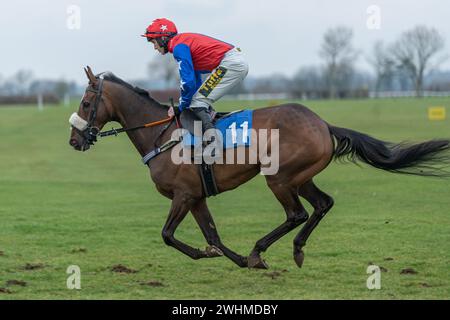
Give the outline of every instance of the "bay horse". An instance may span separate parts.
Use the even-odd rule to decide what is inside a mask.
[[[450,173],[441,165],[448,165],[450,158],[447,152],[450,148],[450,140],[435,140],[414,144],[385,142],[359,132],[330,125],[305,106],[293,103],[253,110],[253,129],[279,129],[279,170],[275,175],[265,175],[267,184],[284,209],[287,219],[279,226],[256,242],[255,246],[248,256],[243,256],[231,250],[222,243],[212,216],[208,208],[199,173],[195,164],[173,164],[170,152],[162,152],[148,162],[151,178],[162,195],[172,200],[168,217],[162,231],[162,238],[166,244],[175,248],[193,259],[208,258],[225,255],[240,267],[257,268],[269,268],[260,255],[271,245],[289,232],[305,223],[293,240],[293,255],[295,263],[301,268],[304,258],[303,248],[309,236],[333,205],[333,198],[318,188],[313,181],[314,177],[328,166],[334,158],[353,162],[361,161],[373,167],[391,172],[428,176],[449,177]],[[85,151],[95,142],[100,130],[110,121],[119,122],[123,128],[139,128],[127,131],[128,136],[141,156],[148,154],[160,141],[167,140],[177,127],[175,121],[167,122],[165,130],[161,130],[163,119],[167,118],[168,106],[161,104],[152,98],[147,91],[134,87],[110,73],[95,76],[89,66],[85,70],[89,82],[77,113],[73,115],[84,126],[78,127],[73,121],[69,144],[76,150]],[[261,163],[253,164],[214,164],[214,171],[219,193],[234,189],[256,176],[261,170]],[[190,210],[209,245],[205,250],[194,248],[174,237],[174,232]],[[314,209],[310,218],[299,197],[306,199]],[[142,123],[158,124],[143,129]]]

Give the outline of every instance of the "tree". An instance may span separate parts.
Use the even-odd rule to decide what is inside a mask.
[[[2,79],[0,76],[0,93],[4,95],[25,95],[29,93],[31,83],[33,79],[33,75],[31,71],[27,70],[20,70],[10,77]]]
[[[352,46],[353,31],[349,28],[341,26],[326,31],[324,35],[322,44],[319,53],[320,57],[324,59],[325,63],[324,72],[330,98],[335,98],[338,89],[348,83],[351,77],[354,62],[358,55],[357,51]]]
[[[179,75],[177,62],[173,58],[166,56],[158,55],[149,63],[148,68],[148,72],[150,80],[162,80],[167,88],[169,88],[176,85]]]
[[[245,83],[242,81],[241,81],[230,90],[227,94],[234,95],[238,94],[242,94],[247,93],[246,86],[245,88]]]
[[[55,92],[58,97],[62,98],[69,94],[70,88],[70,84],[63,79],[59,79],[61,80],[56,81],[55,86]]]
[[[291,89],[291,93],[296,97],[307,98],[314,98],[321,97],[321,94],[326,88],[322,71],[320,68],[313,66],[309,66],[305,67],[301,67],[292,79]]]
[[[392,88],[392,84],[395,72],[395,61],[391,56],[389,50],[386,49],[382,41],[377,41],[373,48],[373,52],[372,56],[368,58],[369,63],[371,64],[374,69],[375,73],[375,92],[378,93],[382,87],[387,88]]]
[[[5,94],[4,81],[3,77],[0,73],[0,95]]]
[[[275,73],[268,76],[259,77],[255,79],[250,91],[253,93],[285,93],[289,91],[290,83],[290,79],[284,75],[279,73]]]
[[[406,71],[414,85],[417,97],[422,96],[423,90],[423,84],[424,74],[431,68],[430,65],[436,54],[444,48],[445,43],[443,38],[436,29],[423,26],[417,26],[414,29],[404,32],[396,42],[392,46],[391,51],[397,62],[399,67]],[[435,61],[437,66],[442,60],[440,61]]]
[[[11,80],[12,85],[13,83],[15,93],[18,94],[23,95],[28,94],[29,88],[31,83],[33,79],[33,75],[32,71],[28,70],[18,70],[13,76]]]

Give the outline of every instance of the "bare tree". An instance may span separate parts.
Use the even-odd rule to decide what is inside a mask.
[[[325,63],[325,67],[324,72],[330,98],[335,98],[338,88],[344,83],[341,81],[348,81],[349,74],[351,76],[354,61],[357,57],[358,53],[352,46],[353,31],[347,27],[340,26],[335,28],[327,30],[324,36],[320,51],[319,50],[320,57],[324,59]]]
[[[3,76],[0,73],[0,95],[1,95],[5,93],[4,82]]]
[[[393,55],[396,59],[399,67],[406,71],[408,74],[415,87],[417,97],[422,96],[424,75],[430,68],[431,62],[438,52],[444,48],[445,43],[443,38],[436,29],[423,26],[418,26],[413,29],[405,32],[400,37],[393,45],[391,49]],[[442,61],[435,61],[437,66]]]
[[[70,88],[70,84],[66,81],[63,79],[59,79],[61,80],[56,81],[55,86],[55,92],[58,97],[62,98],[69,94]]]
[[[1,94],[8,95],[24,95],[29,93],[30,87],[33,80],[33,73],[29,70],[20,70],[10,77],[4,79],[0,83],[0,90]]]
[[[18,70],[13,76],[11,80],[13,84],[14,84],[16,89],[15,89],[18,94],[27,94],[29,90],[30,85],[33,79],[33,75],[32,71],[28,70]]]
[[[176,84],[179,77],[178,69],[178,65],[176,61],[172,58],[166,55],[167,56],[158,55],[149,63],[148,68],[148,73],[151,80],[163,80],[167,89]]]
[[[280,92],[284,93],[289,91],[290,79],[284,75],[279,73],[275,73],[268,76],[258,77],[260,78],[255,79],[254,83],[251,89],[251,93],[280,93]]]
[[[374,46],[372,56],[368,58],[368,62],[371,64],[374,69],[375,73],[375,92],[378,93],[383,86],[386,87],[391,88],[395,72],[395,62],[390,53],[385,47],[383,41],[377,41]]]
[[[232,95],[239,94],[247,93],[247,90],[244,82],[242,81],[241,81],[230,90],[228,94]]]
[[[321,94],[326,90],[326,86],[323,78],[322,70],[315,66],[308,66],[304,67],[301,67],[293,77],[291,83],[291,88],[290,92],[296,97],[305,98],[314,98],[321,97]]]

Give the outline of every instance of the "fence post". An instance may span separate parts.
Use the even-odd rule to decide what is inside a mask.
[[[41,111],[42,111],[44,107],[43,102],[43,95],[40,93],[39,93],[37,98],[38,110]]]
[[[70,97],[68,93],[67,92],[64,96],[64,106],[67,107],[70,105]]]

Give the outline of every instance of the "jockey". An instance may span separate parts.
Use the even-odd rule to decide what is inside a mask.
[[[172,53],[179,66],[181,92],[178,110],[169,109],[169,116],[180,113],[184,110],[191,109],[202,122],[203,130],[205,131],[214,127],[211,116],[211,105],[243,80],[248,75],[248,65],[243,56],[240,49],[232,45],[204,35],[193,33],[179,33],[174,23],[166,19],[156,19],[147,27],[146,32],[143,36],[154,45],[154,49],[163,55]],[[211,73],[202,83],[201,74]]]

